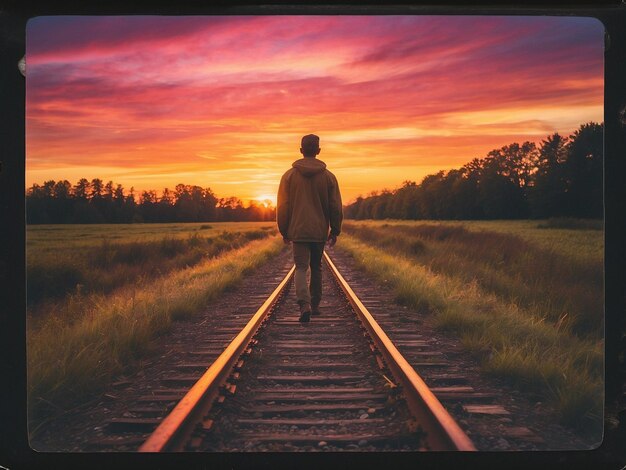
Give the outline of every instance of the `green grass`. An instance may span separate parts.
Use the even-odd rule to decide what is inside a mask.
[[[37,250],[33,253],[53,252],[58,250],[79,249],[86,247],[95,247],[101,244],[103,240],[126,243],[135,241],[144,242],[152,240],[160,240],[164,238],[181,238],[185,239],[193,235],[200,235],[204,237],[211,237],[223,232],[233,232],[275,229],[275,224],[271,222],[216,222],[211,224],[201,223],[132,224],[83,224],[31,225],[27,226],[27,250]]]
[[[543,233],[555,231],[533,228],[528,222],[448,223],[368,222],[348,222],[345,226],[345,236],[337,247],[353,256],[359,266],[393,288],[397,299],[419,311],[433,313],[438,328],[460,337],[465,347],[477,356],[486,372],[505,379],[515,386],[541,401],[548,401],[555,406],[562,422],[596,432],[601,429],[603,400],[602,262],[587,252],[571,260],[566,254],[588,231],[576,229],[576,235],[570,233],[567,246],[547,244]],[[561,296],[571,288],[569,295],[588,295],[589,312],[572,313],[561,309],[568,299]],[[596,260],[581,277],[590,284],[587,294],[573,293],[581,285],[569,286],[581,273],[575,270],[588,268],[580,259]],[[578,246],[578,252],[595,242],[585,240]]]
[[[276,233],[276,228],[266,223],[245,223],[240,226],[231,223],[209,224],[161,224],[137,227],[129,225],[103,226],[100,230],[90,225],[28,226],[27,255],[27,297],[30,311],[35,314],[51,310],[50,301],[56,302],[78,291],[85,293],[108,293],[119,287],[135,282],[160,276],[174,270],[192,266],[207,258],[216,256],[222,252],[239,247],[252,240],[265,238]],[[109,233],[107,227],[115,227],[116,235]]]
[[[581,263],[602,263],[604,254],[604,231],[595,229],[575,229],[555,228],[538,230],[539,226],[551,224],[549,221],[533,220],[487,221],[417,221],[395,220],[370,220],[366,221],[348,221],[347,224],[355,224],[372,227],[403,225],[404,226],[421,226],[425,225],[446,226],[461,226],[471,232],[492,232],[513,235],[522,239],[536,247],[546,249]]]
[[[346,223],[344,231],[367,243],[397,254],[408,256],[427,266],[435,273],[443,273],[460,279],[467,283],[476,282],[483,289],[527,309],[533,316],[552,323],[560,322],[561,328],[567,328],[579,336],[595,338],[601,335],[603,327],[603,264],[599,261],[581,261],[582,256],[573,259],[560,251],[551,250],[531,237],[523,237],[511,232],[484,230],[468,230],[465,224],[390,224]]]
[[[55,312],[39,319],[36,325],[29,321],[27,338],[29,417],[35,427],[51,411],[83,400],[100,389],[120,373],[134,370],[142,357],[151,354],[158,349],[158,338],[170,328],[173,321],[183,317],[189,317],[201,311],[206,303],[241,280],[243,276],[264,263],[283,248],[282,240],[275,236],[268,239],[251,241],[240,248],[227,251],[216,257],[205,259],[193,267],[177,270],[149,281],[139,282],[120,288],[108,295],[75,293],[70,296],[65,310]]]

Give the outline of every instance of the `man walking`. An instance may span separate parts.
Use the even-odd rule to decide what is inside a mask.
[[[311,314],[316,315],[320,313],[319,308],[322,292],[322,257],[326,241],[333,247],[340,233],[343,216],[341,197],[336,177],[326,169],[326,164],[315,157],[320,153],[319,136],[309,134],[302,138],[300,151],[304,157],[292,163],[292,167],[281,178],[277,199],[277,221],[279,230],[285,243],[292,243],[294,261],[296,266],[295,277],[295,285],[297,300],[300,307],[300,322],[308,322]],[[310,266],[310,283],[307,287],[307,272]]]

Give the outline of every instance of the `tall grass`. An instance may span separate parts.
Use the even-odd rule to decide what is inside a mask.
[[[39,322],[36,328],[29,324],[28,339],[28,392],[31,423],[40,420],[51,408],[81,401],[119,374],[134,369],[139,359],[157,349],[159,336],[166,332],[176,319],[193,315],[202,310],[205,303],[236,283],[248,272],[264,263],[282,249],[282,241],[275,237],[252,241],[240,248],[226,252],[215,258],[206,259],[192,267],[173,272],[168,275],[120,289],[110,295],[76,293],[69,300],[75,303],[74,308],[82,312],[80,316],[69,321],[62,313],[47,316]]]
[[[91,245],[52,251],[34,249],[28,253],[27,264],[27,298],[30,309],[42,301],[60,299],[79,290],[83,293],[108,293],[119,287],[144,279],[149,279],[166,274],[171,271],[198,264],[204,259],[214,257],[225,251],[240,247],[252,240],[261,239],[274,234],[275,230],[256,230],[214,232],[208,237],[197,232],[187,233],[186,237],[167,235],[160,239],[143,240],[134,238],[129,241],[112,242],[109,238],[102,238],[99,242],[93,241]],[[50,310],[50,306],[46,305],[42,310]]]
[[[552,250],[537,246],[522,238],[511,234],[486,231],[471,231],[460,225],[438,224],[401,224],[373,226],[349,223],[344,226],[346,232],[371,245],[383,248],[394,253],[408,256],[429,267],[433,272],[446,274],[468,282],[476,281],[482,289],[523,307],[533,316],[551,323],[560,322],[560,327],[583,337],[601,338],[603,325],[603,267],[601,262],[584,262],[564,256]]]
[[[425,225],[448,226],[460,226],[471,232],[493,232],[514,236],[528,242],[531,246],[554,252],[565,258],[581,263],[602,264],[604,257],[604,231],[583,227],[586,221],[580,221],[575,229],[565,228],[557,228],[548,220],[465,220],[461,221],[429,220],[412,221],[388,219],[389,220],[346,221],[347,223],[360,226],[375,227],[403,225],[408,227]],[[540,225],[551,225],[550,229],[546,230],[538,229]],[[597,226],[601,221],[592,221]]]
[[[602,426],[603,360],[602,341],[578,338],[563,330],[560,324],[555,325],[533,315],[517,305],[483,289],[479,283],[435,271],[411,258],[363,243],[352,236],[346,236],[337,247],[351,255],[359,266],[393,288],[398,301],[422,311],[434,314],[438,328],[456,333],[462,340],[464,345],[478,357],[487,372],[506,379],[519,388],[554,404],[562,422],[597,432]]]

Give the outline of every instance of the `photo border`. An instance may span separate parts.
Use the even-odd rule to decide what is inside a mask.
[[[36,452],[28,446],[26,415],[25,256],[25,111],[24,107],[25,81],[16,64],[24,54],[26,21],[35,16],[62,15],[128,15],[143,14],[176,15],[256,14],[265,15],[300,14],[545,15],[589,16],[601,20],[606,30],[604,119],[605,127],[605,327],[606,355],[605,396],[608,400],[620,393],[623,382],[619,361],[621,335],[624,331],[625,293],[625,208],[626,102],[626,8],[622,2],[597,2],[592,8],[584,1],[553,1],[545,8],[539,0],[533,0],[521,5],[513,1],[502,2],[496,6],[450,2],[433,7],[426,2],[397,3],[392,8],[363,3],[356,5],[297,5],[284,3],[264,4],[229,3],[205,8],[191,2],[168,5],[155,1],[144,5],[109,1],[104,5],[85,5],[78,2],[56,3],[52,5],[4,6],[0,13],[2,64],[2,154],[0,166],[0,217],[4,241],[0,258],[0,344],[5,345],[0,366],[3,385],[0,393],[0,468],[14,469],[23,468],[197,468],[320,468],[361,468],[366,465],[414,468],[418,466],[496,468],[612,468],[620,470],[626,467],[625,454],[605,431],[604,443],[594,451],[559,451],[450,453],[446,452],[406,453],[375,452],[353,453],[296,453],[144,454],[109,452],[91,453]]]

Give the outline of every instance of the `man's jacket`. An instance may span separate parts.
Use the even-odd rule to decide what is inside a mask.
[[[279,231],[283,237],[296,242],[324,242],[328,239],[330,226],[330,233],[335,236],[340,234],[343,216],[341,196],[336,178],[326,167],[325,163],[313,157],[305,157],[294,162],[291,168],[282,176],[279,187],[277,199],[277,220]]]

